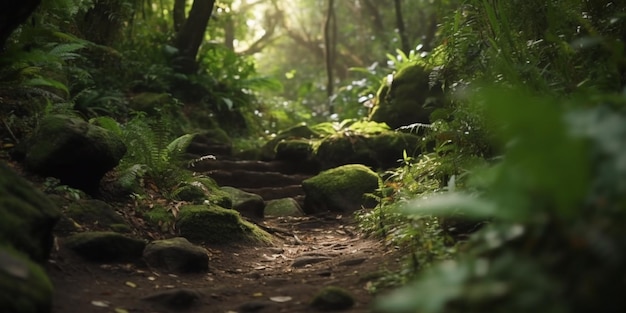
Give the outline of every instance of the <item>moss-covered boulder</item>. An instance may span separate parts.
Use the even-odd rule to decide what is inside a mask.
[[[196,177],[188,181],[181,183],[173,195],[178,200],[190,202],[196,204],[202,204],[205,202],[218,205],[227,208],[232,208],[233,206],[231,196],[227,192],[222,190],[220,186],[210,177],[204,177]]]
[[[377,174],[367,167],[359,164],[350,164],[325,171],[317,175],[302,182],[302,186],[305,193],[305,198],[304,211],[309,214],[317,212],[331,211],[338,212],[352,212],[364,206],[370,206],[372,201],[368,201],[365,195],[376,191],[379,187],[381,183],[380,178]]]
[[[443,105],[443,92],[440,85],[431,86],[430,78],[431,70],[422,65],[416,64],[405,67],[396,73],[390,85],[383,85],[378,92],[376,104],[371,113],[369,118],[373,121],[387,123],[390,127],[395,128],[416,123],[430,123],[429,117],[433,110]]]
[[[316,293],[310,304],[310,306],[319,310],[324,311],[333,311],[346,310],[352,307],[355,302],[353,296],[346,290],[342,288],[333,286],[328,286]]]
[[[80,225],[96,225],[103,228],[117,231],[122,230],[129,231],[130,227],[124,219],[108,204],[100,200],[86,199],[82,199],[69,204],[64,215]]]
[[[322,169],[327,169],[348,164],[361,164],[378,169],[386,169],[398,166],[403,156],[403,151],[407,151],[408,155],[414,155],[421,151],[420,144],[421,138],[411,134],[389,131],[376,134],[350,135],[339,135],[327,137],[321,141],[317,150],[316,157],[321,165]]]
[[[126,147],[122,141],[116,134],[105,129],[88,123],[77,117],[60,115],[52,115],[43,119],[35,133],[27,141],[23,148],[24,152],[24,162],[28,169],[40,175],[59,178],[62,183],[89,193],[97,192],[102,177],[117,165],[126,152]]]
[[[113,232],[85,232],[73,235],[64,239],[64,245],[68,248],[72,250],[85,259],[96,262],[106,262],[127,261],[132,262],[140,260],[144,249],[146,245],[144,241]]]
[[[52,231],[60,215],[54,203],[47,198],[44,194],[34,188],[24,179],[0,162],[0,244],[6,244],[24,253],[37,262],[42,262],[46,260],[49,254],[53,240]]]
[[[233,145],[231,139],[225,131],[219,128],[215,128],[213,129],[205,130],[201,132],[194,134],[192,139],[186,149],[187,153],[193,156],[198,157],[209,155],[231,155]]]
[[[282,131],[278,133],[275,137],[268,141],[262,148],[261,154],[261,158],[267,160],[271,160],[275,159],[277,151],[276,150],[279,143],[286,140],[301,139],[306,139],[319,138],[320,134],[314,131],[306,125],[300,124]]]
[[[156,114],[158,110],[164,107],[170,106],[173,104],[174,100],[170,94],[165,93],[144,92],[136,94],[132,97],[129,103],[129,106],[132,110],[137,111],[145,112],[151,114]]]
[[[333,211],[334,212],[352,212],[361,208],[361,206],[368,206],[372,204],[372,201],[367,199],[366,194],[372,193],[378,189],[381,183],[380,178],[377,174],[366,166],[359,164],[350,164],[324,171],[317,175],[303,181],[302,188],[305,194],[304,205],[304,211],[309,214],[317,212]]]
[[[267,216],[281,217],[290,216],[303,216],[304,212],[301,207],[295,199],[291,198],[283,198],[281,199],[271,200],[266,203],[265,212]]]
[[[209,258],[206,250],[189,242],[186,238],[179,237],[169,239],[153,241],[147,245],[143,253],[143,260],[151,267],[161,269],[171,272],[186,273],[207,271],[209,267]]]
[[[0,163],[0,311],[5,312],[33,313],[50,312],[52,301],[52,286],[40,264],[47,260],[53,241],[52,230],[60,216],[55,204],[39,191],[35,189],[24,179],[7,167],[4,163]]]
[[[230,195],[232,202],[233,209],[237,211],[242,215],[249,218],[254,219],[262,219],[264,216],[265,203],[262,197],[256,194],[247,192],[233,187],[225,186],[220,189],[224,191]]]
[[[32,261],[25,255],[5,246],[0,246],[0,311],[4,312],[19,313],[44,313],[51,312],[53,287],[43,268],[38,264]]]
[[[176,226],[182,236],[193,242],[201,242],[219,244],[225,244],[234,242],[267,243],[271,243],[271,236],[253,224],[243,220],[237,211],[230,209],[226,209],[213,205],[209,206],[203,205],[190,205],[181,207]]]

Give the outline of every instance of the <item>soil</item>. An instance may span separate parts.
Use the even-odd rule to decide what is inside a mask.
[[[193,274],[173,274],[149,268],[142,262],[126,264],[100,264],[88,262],[64,248],[63,239],[67,234],[58,233],[54,251],[46,268],[54,286],[53,313],[115,312],[120,313],[215,312],[219,313],[246,312],[329,312],[311,307],[311,301],[318,292],[328,286],[341,287],[354,297],[354,305],[342,312],[370,312],[375,296],[373,290],[382,291],[376,282],[382,277],[401,268],[401,253],[373,238],[367,238],[360,233],[351,213],[340,214],[326,212],[315,216],[293,217],[267,217],[256,224],[270,232],[275,239],[272,245],[233,244],[223,246],[201,245],[209,252],[209,272]],[[229,185],[262,195],[265,200],[291,196],[302,203],[304,198],[299,183],[314,172],[300,171],[284,163],[249,161],[209,160],[203,164],[196,164],[196,169],[212,177],[222,186]],[[133,235],[147,240],[171,237],[176,233],[165,234],[146,227],[141,219],[130,214],[128,200],[124,205],[108,200],[134,228]],[[175,296],[170,293],[184,290],[187,296]],[[169,296],[158,294],[169,291]]]
[[[210,255],[209,272],[201,274],[171,274],[147,268],[142,264],[98,264],[86,262],[63,248],[62,239],[58,243],[46,269],[55,287],[53,313],[94,312],[139,312],[143,313],[178,312],[321,312],[309,306],[316,293],[326,286],[338,286],[350,292],[356,303],[344,312],[371,312],[371,306],[374,296],[371,292],[372,284],[384,274],[399,268],[400,264],[397,251],[387,249],[377,240],[365,238],[357,231],[354,221],[348,217],[328,215],[320,217],[267,218],[261,225],[276,232],[274,245],[265,247],[248,245],[226,246],[205,246]],[[146,298],[163,291],[181,290],[193,290],[199,297],[186,308],[184,304],[171,307],[158,301],[151,301]]]

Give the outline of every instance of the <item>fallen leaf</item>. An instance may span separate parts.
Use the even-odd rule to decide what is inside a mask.
[[[292,299],[292,297],[286,296],[277,296],[273,297],[270,297],[269,299],[274,302],[279,302],[279,303],[291,301]]]
[[[261,292],[256,292],[258,293],[254,293],[253,296],[254,297],[262,297],[263,295],[263,293]]]
[[[95,301],[91,301],[91,303],[93,306],[107,308],[105,307],[109,307],[110,303],[106,301],[102,301],[94,300]]]
[[[135,283],[128,281],[124,283],[126,284],[125,285],[132,288],[136,288],[138,286]]]
[[[129,313],[129,311],[125,309],[119,308],[115,308],[115,313]]]

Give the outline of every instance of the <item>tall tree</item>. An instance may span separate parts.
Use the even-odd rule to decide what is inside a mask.
[[[401,48],[404,53],[408,54],[410,50],[410,46],[405,26],[402,10],[402,0],[394,0],[395,11],[396,17],[396,28],[397,28],[401,43]]]
[[[173,16],[174,30],[178,33],[186,21],[185,10],[187,1],[185,0],[175,0],[174,5],[172,12]]]
[[[2,51],[8,38],[17,27],[28,19],[28,18],[40,4],[42,0],[28,0],[14,1],[4,0],[0,2],[0,51]]]
[[[325,44],[325,57],[327,77],[327,87],[328,109],[329,113],[333,115],[332,97],[334,93],[334,70],[336,55],[337,29],[337,25],[334,0],[328,0],[328,7],[324,30]]]
[[[196,59],[197,54],[202,43],[205,37],[205,32],[215,4],[215,0],[194,0],[189,15],[176,36],[174,44],[180,53],[174,65],[179,72],[187,74],[193,73],[197,70],[198,66]]]

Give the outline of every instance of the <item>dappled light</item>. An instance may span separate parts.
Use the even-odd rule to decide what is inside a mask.
[[[563,312],[625,312],[626,262],[626,112],[626,2],[618,1],[558,0],[497,1],[459,0],[24,0],[0,3],[0,311],[16,313],[151,312],[378,312],[382,313]]]

